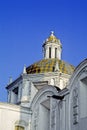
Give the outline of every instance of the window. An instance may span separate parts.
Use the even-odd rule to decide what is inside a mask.
[[[49,47],[49,58],[51,58],[51,47]]]
[[[55,58],[57,58],[57,48],[55,48]]]
[[[24,130],[24,127],[20,126],[15,126],[15,130]]]

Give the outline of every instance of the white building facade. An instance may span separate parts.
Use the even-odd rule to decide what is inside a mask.
[[[9,85],[6,87],[8,94],[8,102],[6,103],[0,103],[0,129],[3,130],[5,129],[10,130],[63,130],[87,130],[86,121],[87,123],[87,105],[86,101],[87,97],[87,85],[86,87],[87,81],[87,60],[84,60],[76,69],[74,73],[73,74],[74,68],[74,67],[68,63],[61,60],[62,50],[62,45],[59,39],[56,38],[53,32],[51,32],[51,34],[46,40],[43,44],[43,49],[44,57],[41,61],[36,62],[28,67],[24,67],[23,73],[14,81],[10,81]]]

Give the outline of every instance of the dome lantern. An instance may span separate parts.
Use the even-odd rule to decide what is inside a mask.
[[[43,45],[44,55],[44,59],[54,58],[58,58],[60,61],[61,59],[62,46],[60,41],[57,37],[56,39],[56,36],[55,36],[53,31],[52,30],[50,36],[46,39]]]

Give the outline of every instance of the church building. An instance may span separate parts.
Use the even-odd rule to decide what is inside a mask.
[[[10,80],[9,84],[6,87],[8,95],[7,103],[0,103],[0,129],[3,130],[57,130],[87,130],[87,124],[86,126],[87,118],[87,59],[80,63],[76,68],[72,65],[62,60],[62,44],[60,40],[55,36],[53,30],[50,35],[45,41],[42,46],[43,52],[43,59],[32,64],[27,67],[25,65],[22,74],[16,79],[14,81]]]

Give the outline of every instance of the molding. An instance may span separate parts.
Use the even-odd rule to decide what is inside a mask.
[[[19,77],[10,84],[6,86],[6,89],[9,89],[20,82],[23,78],[21,74],[20,77]]]

